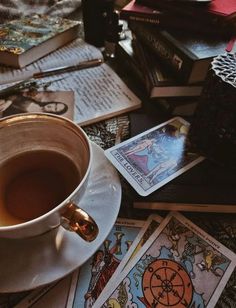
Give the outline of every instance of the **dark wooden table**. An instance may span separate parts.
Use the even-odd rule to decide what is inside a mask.
[[[214,194],[218,195],[223,200],[230,202],[236,205],[236,171],[222,167],[214,163],[209,160],[205,160],[204,162],[194,167],[171,182],[165,185],[164,190],[168,190],[168,185],[172,185],[175,194],[168,195],[170,202],[176,202],[175,198],[179,190],[194,201],[194,194],[201,192],[203,199],[210,201]],[[128,70],[114,59],[109,61],[111,66],[137,95],[143,100],[143,106],[140,110],[127,115],[130,122],[130,129],[125,138],[132,136],[161,123],[172,117],[164,113],[158,108],[158,104],[152,102],[146,97],[144,87],[130,74]],[[232,251],[236,253],[236,214],[201,213],[185,212],[184,215]],[[132,196],[129,192],[130,187],[122,177],[121,179],[123,194],[121,207],[119,216],[128,218],[143,219],[147,218],[153,211],[133,209],[132,202]],[[236,307],[236,269],[227,284],[216,306],[218,308],[231,308]],[[103,130],[103,136],[106,136],[107,122],[101,122],[101,123],[85,128],[88,134],[92,136],[93,131]],[[104,149],[112,145],[110,138],[108,143],[105,139],[103,146]],[[74,18],[81,18],[81,11],[71,16]],[[154,211],[163,217],[168,213],[163,211]],[[192,118],[187,118],[190,122]],[[138,124],[135,120],[139,119]]]
[[[178,177],[160,189],[160,199],[163,195],[168,202],[178,202],[182,197],[182,202],[198,202],[201,198],[203,203],[210,203],[235,204],[236,208],[236,170],[221,165],[209,159],[207,159],[202,162]],[[145,93],[145,89],[133,75],[130,75],[130,71],[115,60],[111,64],[112,66],[120,76],[138,96],[142,99],[143,106],[140,110],[129,113],[130,127],[129,135],[133,136],[159,124],[173,117],[165,113],[161,110],[157,103],[148,99]],[[184,212],[183,214],[209,234],[235,253],[236,253],[236,213],[212,213]],[[151,210],[134,209],[132,205],[133,201],[130,191],[130,187],[125,180],[121,177],[123,191],[123,195],[120,213],[119,215],[130,218],[143,219],[155,212]],[[217,308],[232,307],[236,307],[236,270],[234,270],[216,306]],[[164,217],[168,212],[154,210],[158,214]],[[194,119],[190,117],[183,117],[190,122]]]

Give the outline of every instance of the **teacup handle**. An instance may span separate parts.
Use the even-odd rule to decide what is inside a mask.
[[[66,229],[70,231],[76,232],[79,235],[86,241],[90,242],[94,240],[97,236],[99,231],[99,229],[96,223],[92,217],[86,212],[73,203],[71,202],[66,206],[66,210],[62,213],[61,221],[61,225]]]

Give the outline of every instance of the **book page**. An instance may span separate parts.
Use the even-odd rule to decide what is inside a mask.
[[[75,100],[74,121],[81,125],[86,125],[126,112],[139,108],[141,106],[141,102],[112,69],[106,64],[102,64],[101,66],[80,71],[72,74],[64,74],[65,78],[52,84],[51,89],[56,90],[60,89],[67,90],[74,90],[75,94]]]
[[[70,43],[60,48],[46,56],[22,69],[15,69],[8,67],[0,66],[0,86],[7,83],[19,81],[31,77],[35,73],[48,69],[62,66],[67,65],[74,65],[82,61],[98,58],[103,58],[101,51],[93,46],[84,42],[82,39],[76,39]]]
[[[141,107],[141,102],[137,96],[131,91],[121,79],[108,65],[104,63],[100,66],[58,75],[41,79],[37,82],[52,82],[51,86],[46,90],[59,91],[74,91],[75,102],[74,115],[74,121],[82,126],[90,124],[122,114]],[[74,64],[83,61],[96,58],[103,58],[100,50],[80,40],[76,41],[47,56],[31,65],[21,70],[5,69],[1,68],[2,72],[0,89],[7,87],[6,82],[19,80],[19,77],[28,77],[37,71],[41,71],[49,68]]]

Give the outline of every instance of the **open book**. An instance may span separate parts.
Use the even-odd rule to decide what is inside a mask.
[[[126,85],[120,78],[108,65],[104,63],[98,67],[72,72],[45,78],[39,81],[52,81],[51,85],[48,90],[53,91],[74,91],[75,104],[74,117],[74,121],[82,126],[87,125],[122,114],[141,107],[141,102],[138,98]],[[82,61],[103,57],[101,51],[93,46],[86,43],[82,39],[78,39],[45,57],[22,69],[12,69],[4,67],[0,67],[0,89],[3,89],[11,83],[32,77],[33,74],[47,69],[68,65],[74,65]]]

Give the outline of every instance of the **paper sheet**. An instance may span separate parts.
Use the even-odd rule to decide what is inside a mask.
[[[86,43],[81,39],[78,39],[73,41],[69,44],[57,50],[35,62],[29,65],[22,69],[13,69],[9,67],[0,66],[0,85],[8,83],[17,81],[31,77],[34,73],[42,71],[46,69],[57,67],[65,65],[72,65],[78,63],[82,61],[88,60],[96,58],[102,58],[102,54],[101,51],[93,46]]]
[[[75,95],[75,100],[74,121],[81,125],[86,125],[136,109],[141,106],[141,102],[137,97],[126,85],[112,69],[106,63],[99,66],[79,71],[76,71],[42,79],[41,81],[57,80],[50,86],[49,90],[73,90]],[[100,50],[90,45],[79,39],[34,63],[21,70],[14,70],[6,68],[0,68],[0,89],[6,87],[6,83],[15,81],[30,77],[33,73],[50,68],[66,65],[71,65],[87,60],[97,58],[103,58]]]

